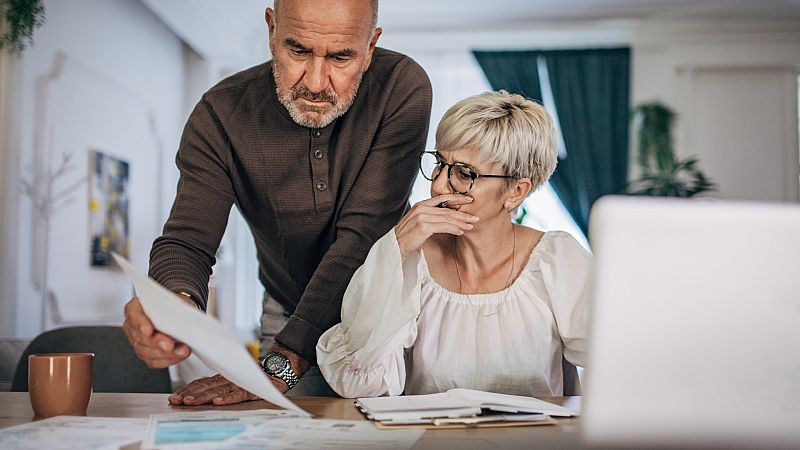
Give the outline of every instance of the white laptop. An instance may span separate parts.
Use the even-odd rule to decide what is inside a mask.
[[[764,204],[630,197],[606,197],[597,202],[591,215],[590,236],[596,266],[589,362],[586,369],[582,424],[585,441],[590,445],[627,446],[800,447],[800,206],[791,204]]]

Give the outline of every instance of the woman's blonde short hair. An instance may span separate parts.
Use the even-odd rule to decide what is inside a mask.
[[[461,100],[449,109],[439,123],[436,133],[436,149],[442,151],[465,148],[473,149],[479,152],[481,159],[500,166],[504,174],[520,178],[529,178],[532,182],[532,192],[545,183],[554,172],[557,162],[556,133],[551,116],[541,104],[518,95],[501,90],[497,92],[486,92]]]

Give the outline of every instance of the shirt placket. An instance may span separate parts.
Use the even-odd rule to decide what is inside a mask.
[[[329,130],[309,129],[310,137],[309,157],[311,164],[311,175],[312,189],[314,193],[315,209],[318,213],[328,211],[332,208],[332,199],[329,172],[329,145],[330,135]]]

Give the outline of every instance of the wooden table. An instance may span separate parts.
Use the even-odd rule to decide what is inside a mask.
[[[456,448],[460,450],[490,448],[577,448],[584,447],[578,431],[578,419],[559,419],[559,425],[509,428],[440,430],[427,430],[413,448]],[[215,407],[211,406],[175,407],[168,404],[168,394],[128,394],[92,393],[87,415],[97,417],[113,417],[146,418],[151,414],[215,409],[222,410],[246,410],[276,408],[266,401],[253,401],[236,405]],[[353,405],[353,400],[322,397],[291,397],[294,402],[313,415],[325,418],[367,420]],[[33,414],[27,392],[0,392],[0,428],[32,422]],[[575,405],[579,397],[542,398],[551,402],[569,407]]]

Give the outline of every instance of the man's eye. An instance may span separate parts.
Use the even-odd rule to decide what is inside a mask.
[[[304,50],[294,49],[290,49],[291,53],[297,56],[302,56],[308,53],[306,52],[308,51]]]
[[[335,56],[331,56],[331,60],[332,59],[336,62],[345,62],[349,60],[349,58],[344,56],[339,56],[333,55]]]

